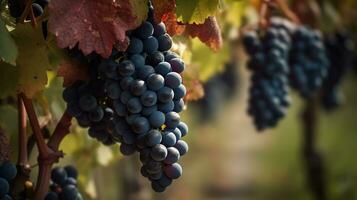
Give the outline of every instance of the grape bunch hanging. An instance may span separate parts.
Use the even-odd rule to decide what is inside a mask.
[[[306,99],[311,99],[322,86],[328,72],[329,64],[321,34],[317,31],[304,26],[297,26],[284,19],[275,17],[271,19],[270,26],[265,30],[257,30],[246,33],[243,40],[245,48],[250,57],[247,66],[252,72],[250,92],[248,113],[253,117],[255,126],[259,130],[263,130],[270,127],[275,127],[280,120],[285,116],[286,111],[290,104],[289,91],[289,86],[297,91]]]
[[[67,166],[63,167],[65,168],[59,167],[52,169],[51,174],[50,190],[46,196],[45,200],[83,200],[82,196],[79,192],[77,188],[77,180],[78,174],[77,169],[73,166]]]
[[[141,173],[152,182],[152,188],[158,192],[163,192],[171,183],[173,179],[179,178],[182,174],[182,168],[178,161],[188,150],[188,144],[181,139],[188,133],[188,126],[181,121],[179,113],[185,108],[183,98],[186,93],[186,89],[182,82],[181,73],[185,70],[185,65],[178,55],[170,50],[172,46],[172,38],[167,34],[164,23],[155,23],[153,19],[153,9],[151,6],[148,19],[141,26],[127,34],[130,41],[129,46],[125,52],[114,50],[110,58],[104,59],[95,54],[84,57],[80,52],[72,51],[72,56],[86,62],[90,67],[90,81],[78,81],[64,90],[63,97],[67,103],[69,113],[76,118],[80,126],[89,128],[88,132],[89,136],[98,140],[104,144],[109,145],[120,142],[120,151],[125,155],[130,155],[139,152],[142,164]]]
[[[4,162],[0,164],[0,199],[3,200],[12,200],[13,198],[9,195],[10,191],[10,187],[12,182],[15,178],[17,174],[17,170],[15,165],[7,161]]]

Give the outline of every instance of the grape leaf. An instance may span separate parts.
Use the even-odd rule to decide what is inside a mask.
[[[58,76],[63,77],[64,81],[62,86],[67,87],[71,85],[78,80],[82,80],[84,81],[88,79],[89,77],[88,69],[87,66],[74,60],[63,60],[63,61],[60,65],[58,70],[57,73]]]
[[[165,23],[166,27],[168,33],[173,36],[176,35],[180,35],[185,31],[186,25],[178,23],[177,20],[176,14],[174,13],[169,13],[163,17],[162,20]]]
[[[38,92],[44,89],[47,82],[47,76],[46,71],[51,69],[48,57],[47,45],[45,41],[42,36],[42,30],[39,28],[34,29],[30,24],[19,24],[15,30],[11,32],[12,35],[18,47],[19,53],[17,60],[17,67],[19,67],[19,79],[17,88],[17,92],[23,92],[26,96],[31,97]]]
[[[119,0],[115,1],[109,0],[79,0],[75,1],[71,0],[52,0],[49,5],[50,14],[49,21],[49,31],[53,33],[57,38],[58,46],[62,48],[68,47],[73,48],[78,44],[78,47],[87,55],[94,51],[104,57],[109,57],[112,51],[114,44],[125,41],[125,32],[139,26],[142,21],[146,16],[145,12],[141,14],[147,5],[146,3],[140,3],[135,0]]]
[[[0,98],[6,97],[12,94],[16,89],[19,77],[19,68],[17,67],[4,62],[0,62]]]
[[[222,46],[222,40],[221,31],[215,17],[208,17],[203,24],[197,24],[199,25],[193,24],[187,25],[186,28],[185,33],[190,36],[193,37],[197,37],[204,43],[209,47],[215,51],[218,51]]]
[[[176,0],[176,12],[178,19],[178,21],[185,23],[194,24],[192,23],[200,24],[204,23],[206,18],[215,14],[218,8],[219,2],[219,0]]]
[[[16,45],[14,41],[8,31],[4,22],[0,19],[0,61],[2,60],[6,62],[11,64],[15,64],[16,59],[18,55],[18,50]]]

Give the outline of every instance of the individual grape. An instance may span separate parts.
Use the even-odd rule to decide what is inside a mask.
[[[188,127],[184,122],[180,122],[177,126],[177,127],[180,131],[182,135],[182,137],[186,136],[188,132]]]
[[[127,115],[125,119],[126,119],[126,122],[130,125],[132,125],[134,121],[136,118],[142,116],[139,114],[130,114],[132,115]]]
[[[129,90],[131,85],[134,80],[132,77],[124,77],[120,82],[120,87],[124,90]]]
[[[149,90],[145,92],[144,92],[142,96],[140,98],[141,102],[143,105],[148,107],[153,106],[157,103],[157,96],[155,92]]]
[[[43,9],[40,5],[36,3],[32,3],[32,7],[33,11],[35,17],[38,17],[42,15],[44,11],[43,10]]]
[[[182,169],[181,165],[177,164],[179,163],[173,163],[175,164],[165,166],[164,169],[165,174],[170,178],[172,179],[176,179],[180,177],[182,174]]]
[[[155,105],[148,107],[144,107],[141,114],[147,117],[148,116],[150,116],[153,112],[158,110],[158,107],[155,103]]]
[[[118,79],[118,75],[117,70],[119,65],[114,61],[112,60],[103,60],[100,65],[99,68],[99,70],[103,72],[105,75],[107,77],[111,79],[117,80]]]
[[[144,133],[148,131],[149,131],[150,127],[150,124],[148,120],[146,119],[148,118],[142,117],[138,117],[134,119],[132,126],[134,132],[140,134]]]
[[[119,116],[124,117],[127,115],[127,110],[126,105],[121,102],[122,101],[116,100],[113,102],[113,106],[115,111]]]
[[[131,76],[135,71],[135,67],[133,63],[129,60],[126,60],[124,61],[119,64],[118,71],[121,76]]]
[[[162,164],[160,162],[152,160],[149,160],[145,165],[145,170],[146,168],[147,172],[152,174],[157,173],[161,171],[162,171]]]
[[[135,134],[130,131],[125,131],[125,133],[124,131],[122,135],[123,141],[124,143],[129,144],[133,144],[135,143],[135,139],[136,139],[134,135]]]
[[[98,106],[99,107],[97,107],[89,112],[89,116],[88,117],[91,122],[98,122],[102,120],[104,116],[104,112],[102,108]]]
[[[172,179],[171,179],[164,174],[162,176],[157,182],[158,183],[163,187],[165,188],[169,186],[172,182]]]
[[[155,72],[154,68],[148,65],[144,65],[144,67],[143,67],[138,71],[138,75],[140,79],[145,80],[147,79],[149,75],[154,74]]]
[[[165,77],[165,84],[171,88],[174,89],[178,87],[179,87],[182,82],[182,78],[181,77],[178,73],[174,72],[172,72],[168,73]]]
[[[149,37],[143,41],[144,45],[144,51],[149,54],[151,54],[158,50],[159,45],[158,40],[154,37],[151,36]]]
[[[3,178],[0,178],[0,197],[2,197],[6,195],[8,193],[9,193],[10,188],[9,184],[7,180]]]
[[[173,59],[175,58],[179,58],[180,56],[174,52],[170,51],[167,51],[165,54],[165,61],[168,62]]]
[[[161,143],[162,139],[162,133],[161,135],[160,131],[154,129],[149,131],[145,138],[146,138],[146,144],[151,147]]]
[[[74,102],[76,101],[78,97],[77,96],[77,92],[75,87],[68,87],[64,89],[62,97],[63,97],[63,98],[67,103]]]
[[[174,100],[179,100],[183,98],[186,94],[186,88],[182,83],[180,86],[174,89]]]
[[[127,103],[127,110],[132,113],[137,114],[135,113],[140,113],[142,110],[142,106],[139,98],[134,98],[130,99]]]
[[[128,47],[127,51],[132,54],[140,54],[143,50],[143,44],[141,40],[137,38],[133,37],[130,39],[130,43]]]
[[[159,51],[166,51],[170,49],[171,49],[173,43],[171,38],[168,34],[164,34],[162,35],[161,35],[157,38],[159,46]]]
[[[75,178],[69,177],[68,177],[63,185],[63,186],[70,185],[77,186],[77,182]]]
[[[78,195],[78,191],[76,187],[77,186],[72,185],[68,185],[64,187],[62,191],[60,196],[61,196],[62,199],[77,199]]]
[[[145,170],[145,164],[148,163],[151,159],[151,157],[150,152],[151,154],[151,149],[149,148],[144,149],[140,150],[140,154],[139,156],[140,160],[144,165],[142,168],[147,174],[146,168]]]
[[[161,186],[158,182],[154,181],[151,183],[152,188],[155,192],[159,192],[160,193],[165,191],[165,188]]]
[[[66,172],[68,177],[76,179],[78,178],[78,173],[77,169],[73,166],[71,165],[67,165],[69,166],[65,166],[64,169]]]
[[[178,113],[182,111],[183,111],[185,103],[184,103],[183,99],[179,99],[181,100],[174,101],[174,110],[172,110]]]
[[[155,111],[150,115],[149,120],[150,123],[154,128],[158,128],[162,126],[165,122],[165,114],[159,111]]]
[[[180,117],[178,113],[174,112],[168,112],[170,113],[166,113],[165,118],[165,125],[169,128],[176,128],[180,122]]]
[[[138,37],[142,38],[140,39],[145,39],[149,37],[154,33],[154,29],[151,23],[149,22],[143,22],[141,26],[135,31]]]
[[[176,143],[176,137],[174,133],[169,131],[165,131],[162,135],[162,141],[161,143],[167,147],[171,147],[175,145],[174,144]]]
[[[162,75],[156,74],[151,74],[147,79],[148,88],[151,90],[156,91],[164,87],[164,81],[165,83],[164,77],[160,76]]]
[[[125,91],[121,93],[120,99],[123,104],[127,104],[129,100],[133,98],[133,96],[130,92],[126,91]]]
[[[169,147],[168,149],[167,147],[167,155],[165,160],[164,161],[165,164],[173,164],[177,162],[178,162],[178,161],[180,157],[180,153],[177,149],[173,147]]]
[[[0,166],[0,177],[4,178],[5,179],[8,181],[9,181],[13,180],[16,176],[17,172],[17,169],[15,165],[9,162],[3,162]]]
[[[135,54],[131,56],[130,59],[131,61],[134,65],[136,70],[140,69],[141,68],[145,65],[145,59],[142,55],[138,54]]]
[[[185,155],[188,151],[188,146],[186,142],[182,140],[178,140],[176,144],[174,146],[180,153],[181,156]]]
[[[45,196],[45,200],[59,200],[59,195],[58,197],[57,193],[50,191],[52,192],[47,193],[46,198]]]
[[[160,62],[155,68],[156,73],[161,74],[159,75],[165,76],[170,72],[172,71],[170,63],[166,62]]]
[[[58,168],[54,168],[51,173],[51,177],[52,181],[54,181],[56,183],[61,185],[61,184],[65,183],[65,182],[67,178],[67,173],[64,168],[56,167]]]
[[[153,35],[156,37],[158,37],[166,33],[166,27],[164,23],[162,22],[159,23],[154,25],[154,31]]]
[[[148,175],[149,180],[154,181],[155,180],[159,180],[163,174],[163,173],[164,172],[160,171],[156,173],[149,173],[149,177]]]
[[[135,153],[136,150],[135,145],[133,145],[122,143],[120,146],[120,151],[122,154],[128,156],[126,155],[130,155],[134,153]]]
[[[169,61],[169,62],[171,66],[173,72],[181,73],[185,70],[185,66],[183,61],[181,61],[183,60],[179,58],[175,58]]]
[[[97,106],[97,101],[95,97],[91,95],[86,95],[82,96],[79,100],[79,107],[84,111],[90,111],[96,108]]]
[[[166,103],[160,103],[158,106],[158,110],[164,113],[169,113],[167,112],[173,111],[174,107],[174,103],[172,100]]]
[[[180,140],[182,136],[182,134],[180,130],[181,129],[176,128],[174,129],[166,129],[169,131],[173,132],[176,138],[176,140]]]
[[[153,160],[158,161],[163,161],[166,157],[168,154],[168,152],[165,146],[161,144],[158,144],[153,147],[152,146],[151,153],[152,154],[150,154]]]
[[[147,56],[146,60],[146,64],[147,64],[151,66],[156,66],[160,63],[164,61],[164,57],[163,53],[162,53],[159,51],[155,51],[151,53]]]
[[[171,88],[167,87],[163,87],[159,90],[158,90],[157,94],[158,98],[159,101],[163,103],[166,103],[173,100],[174,96],[174,92]]]

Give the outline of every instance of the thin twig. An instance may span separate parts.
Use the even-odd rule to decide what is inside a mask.
[[[30,10],[32,7],[32,0],[27,0],[25,8],[21,16],[20,15],[19,23],[24,23],[25,19],[26,19],[30,12]]]
[[[28,164],[27,144],[27,135],[26,131],[27,125],[27,120],[25,107],[23,103],[22,99],[20,95],[18,95],[18,114],[19,124],[18,122],[19,128],[19,138],[18,136],[19,142],[19,146],[18,163],[17,163],[21,168],[27,166]]]
[[[70,130],[69,129],[71,125],[72,116],[70,116],[67,110],[66,110],[61,119],[57,125],[54,132],[50,138],[50,139],[48,142],[48,146],[52,149],[56,151],[57,151],[61,142],[65,136],[69,134]]]
[[[40,155],[38,156],[42,159],[48,158],[50,155],[50,150],[46,144],[43,136],[41,130],[32,102],[32,100],[27,98],[23,93],[21,94],[20,94],[25,106],[33,132],[34,136],[35,134],[36,143],[38,147],[39,153]]]

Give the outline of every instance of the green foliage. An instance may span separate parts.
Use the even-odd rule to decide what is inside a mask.
[[[185,0],[176,0],[176,13],[179,21],[192,24],[193,23],[200,24],[204,23],[204,22],[207,17],[215,15],[217,11],[219,3],[219,0],[189,0],[191,1]]]
[[[0,60],[2,60],[11,64],[15,64],[16,59],[18,55],[18,51],[15,43],[8,31],[4,22],[0,19]]]
[[[18,80],[19,80],[19,68],[17,67],[4,62],[0,62],[0,98],[3,98],[13,93],[16,89]]]
[[[51,67],[48,56],[48,50],[46,42],[43,38],[42,34],[42,30],[39,28],[33,28],[29,23],[24,25],[18,25],[15,30],[11,32],[19,50],[19,55],[17,61],[17,66],[19,67],[19,71],[18,92],[23,92],[26,96],[31,97],[38,92],[44,89],[47,82],[47,76],[46,71],[51,69]]]

